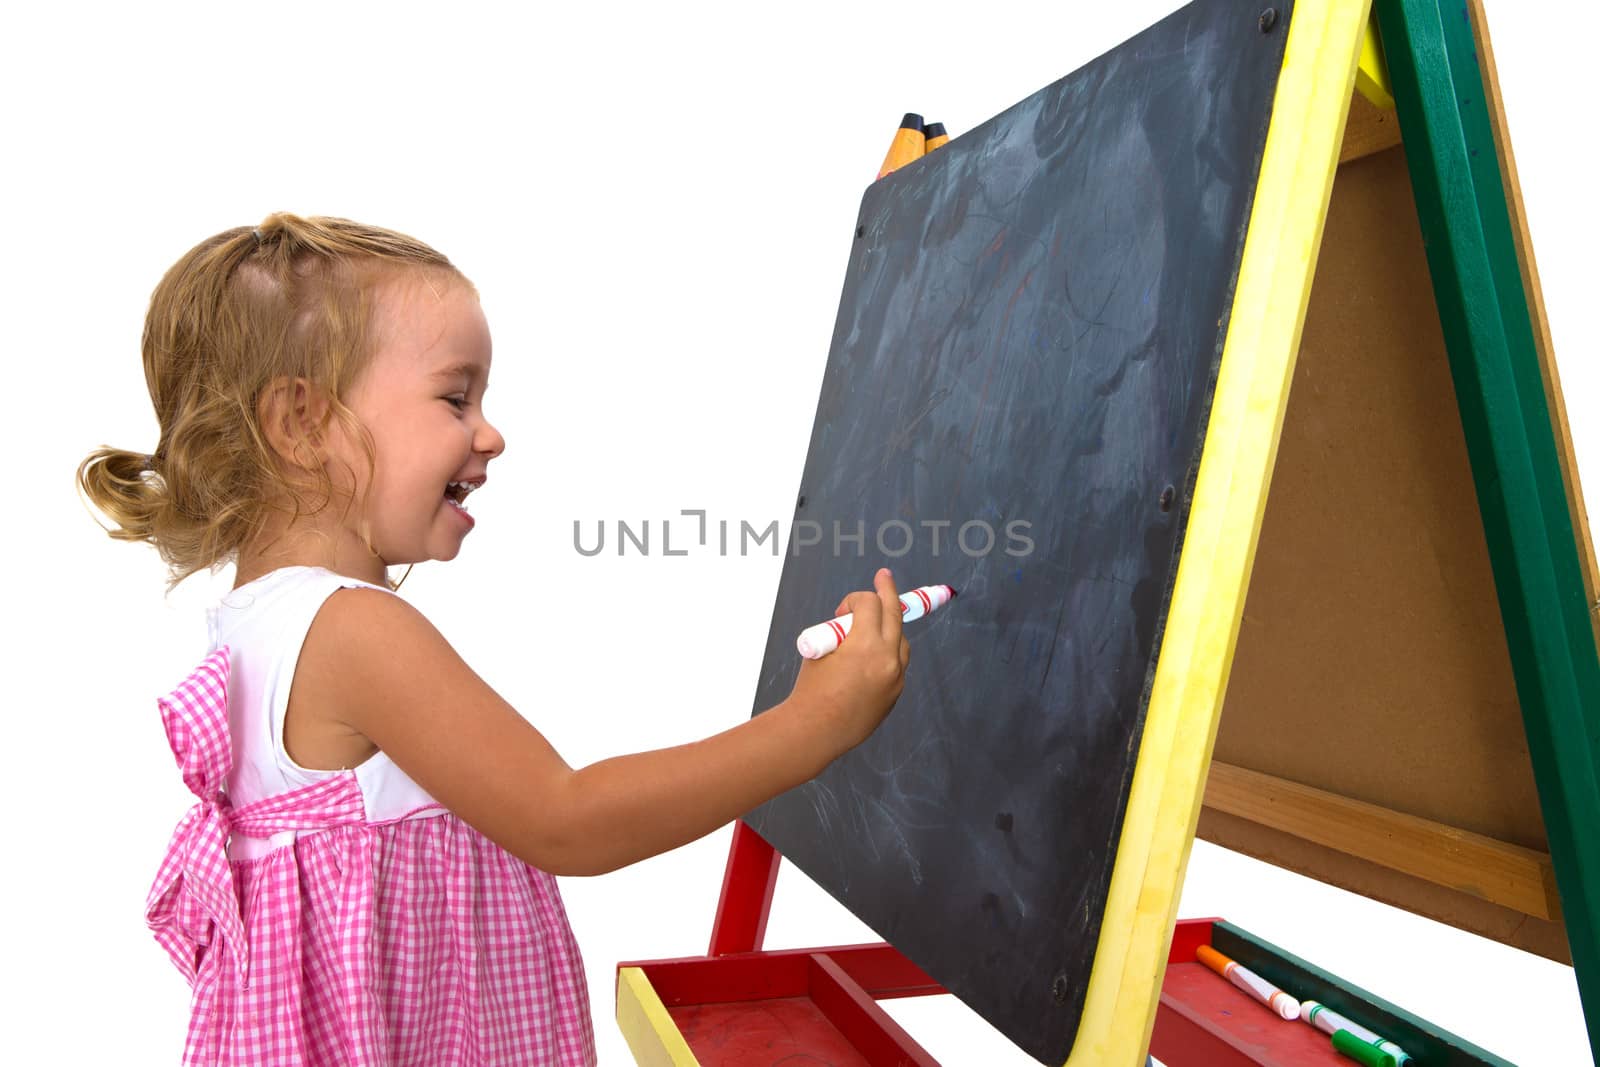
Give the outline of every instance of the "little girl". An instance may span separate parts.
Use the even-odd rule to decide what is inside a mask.
[[[256,228],[234,228],[198,244],[169,271],[154,292],[143,335],[144,370],[161,431],[153,455],[99,448],[78,469],[80,488],[115,524],[111,537],[155,544],[176,582],[201,569],[236,564],[235,587],[210,614],[210,656],[159,707],[185,782],[200,799],[177,830],[147,902],[148,923],[194,989],[184,1064],[576,1065],[596,1060],[584,970],[552,875],[601,874],[689,842],[814,775],[871,733],[899,697],[909,652],[889,571],[838,606],[857,615],[850,637],[833,656],[803,664],[790,697],[765,713],[694,745],[618,757],[574,771],[387,582],[388,566],[454,558],[474,523],[464,505],[506,443],[483,413],[491,361],[490,335],[473,287],[442,254],[404,235],[343,220],[275,214]]]

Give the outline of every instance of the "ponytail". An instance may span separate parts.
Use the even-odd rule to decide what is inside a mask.
[[[80,492],[92,505],[116,524],[108,533],[115,539],[130,541],[151,541],[157,522],[157,516],[164,503],[165,490],[151,474],[151,456],[103,446],[90,454],[78,467],[76,481]]]

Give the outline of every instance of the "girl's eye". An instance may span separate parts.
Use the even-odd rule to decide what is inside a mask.
[[[463,410],[465,406],[465,398],[462,396],[448,396],[443,398],[458,410]]]

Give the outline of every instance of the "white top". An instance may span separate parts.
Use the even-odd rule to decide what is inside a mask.
[[[233,590],[208,612],[209,652],[227,644],[230,650],[228,709],[233,768],[227,779],[227,796],[235,808],[332,777],[343,771],[307,769],[296,764],[285,751],[283,733],[291,687],[303,642],[318,611],[332,593],[345,586],[389,590],[317,567],[296,566],[279,569]],[[445,813],[443,808],[380,751],[354,768],[369,824]],[[229,843],[231,859],[252,859],[295,839],[300,832],[286,831],[266,840],[234,836]]]

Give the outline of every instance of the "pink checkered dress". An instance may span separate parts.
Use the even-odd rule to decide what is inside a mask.
[[[178,826],[147,902],[147,923],[193,987],[192,1013],[184,1065],[360,1065],[366,1067],[473,1065],[593,1065],[596,1059],[585,976],[553,877],[522,863],[442,808],[383,823],[368,821],[356,773],[350,770],[233,809],[223,791],[232,765],[227,707],[230,655],[224,645],[158,705],[184,781],[200,800]],[[252,860],[229,859],[228,837],[266,838],[286,830],[301,834]]]

